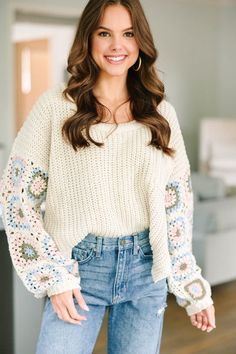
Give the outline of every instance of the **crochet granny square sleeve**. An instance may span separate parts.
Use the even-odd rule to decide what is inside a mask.
[[[169,292],[175,294],[177,303],[181,306],[184,307],[189,315],[196,313],[210,306],[213,302],[211,295],[211,289],[209,283],[202,277],[200,268],[196,263],[195,257],[192,252],[193,205],[193,194],[191,178],[190,165],[186,151],[182,134],[175,109],[169,102],[168,104],[168,111],[166,119],[168,120],[171,128],[171,136],[169,146],[175,149],[176,153],[174,157],[173,166],[172,170],[165,188],[165,206],[167,222],[168,244],[169,252],[171,259],[171,264],[172,272],[168,279]]]
[[[53,113],[49,90],[40,95],[15,138],[7,164],[0,182],[0,200],[2,212],[2,217],[8,242],[10,255],[15,269],[18,275],[28,290],[33,293],[36,298],[40,298],[46,295],[50,296],[54,294],[59,293],[76,288],[80,288],[80,278],[77,272],[78,270],[76,261],[65,257],[57,248],[55,243],[44,227],[41,204],[46,200],[47,188],[49,178],[48,171],[50,151],[51,121]]]

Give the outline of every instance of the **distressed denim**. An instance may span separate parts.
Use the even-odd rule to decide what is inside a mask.
[[[81,292],[90,310],[86,311],[80,308],[74,296],[73,298],[76,308],[79,313],[86,316],[87,320],[81,321],[82,325],[71,324],[59,319],[52,307],[50,297],[46,300],[38,342],[36,354],[92,354],[102,323],[106,308],[108,309],[108,325],[107,334],[108,354],[160,354],[160,349],[165,309],[167,305],[167,279],[164,278],[154,283],[151,273],[153,255],[149,239],[149,228],[143,231],[134,233],[130,235],[115,237],[102,237],[90,233],[72,249],[72,257],[78,261],[81,280]]]

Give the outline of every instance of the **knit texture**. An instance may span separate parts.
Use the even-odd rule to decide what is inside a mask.
[[[178,151],[173,159],[147,143],[151,140],[151,130],[135,120],[118,124],[100,123],[92,126],[90,130],[93,139],[104,143],[104,147],[98,147],[91,143],[90,147],[75,152],[71,146],[62,140],[61,129],[64,122],[76,109],[75,103],[65,100],[62,95],[65,84],[61,83],[40,95],[16,137],[0,184],[3,221],[8,240],[10,254],[15,268],[26,287],[38,298],[55,294],[80,287],[78,263],[71,258],[71,249],[89,233],[107,237],[117,237],[131,234],[149,228],[150,243],[153,251],[152,277],[155,282],[165,277],[168,277],[168,290],[176,295],[177,304],[185,308],[189,315],[198,312],[212,304],[210,284],[201,276],[201,270],[197,265],[191,248],[192,235],[193,195],[190,172],[190,166],[175,109],[169,102],[163,100],[157,109],[169,122],[171,129],[171,137],[169,145]],[[45,212],[42,216],[42,202],[45,206]]]

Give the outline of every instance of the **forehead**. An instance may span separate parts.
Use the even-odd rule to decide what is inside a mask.
[[[132,27],[132,20],[129,11],[124,6],[120,5],[111,5],[107,7],[106,8],[100,21],[99,25],[100,25],[104,26],[113,30],[121,30],[125,28]]]

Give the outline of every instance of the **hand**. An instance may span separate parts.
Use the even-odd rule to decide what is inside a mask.
[[[212,305],[207,308],[197,313],[190,316],[190,320],[193,326],[195,326],[203,331],[207,330],[207,332],[209,332],[216,328],[215,323],[215,309],[213,305]]]
[[[74,324],[80,324],[81,326],[81,320],[86,320],[88,319],[84,316],[79,315],[74,304],[73,297],[73,293],[77,301],[81,308],[87,311],[89,311],[89,309],[85,302],[82,295],[80,291],[80,289],[74,289],[69,291],[68,291],[58,294],[53,295],[50,297],[54,311],[56,312],[59,318],[60,319],[67,322]]]

